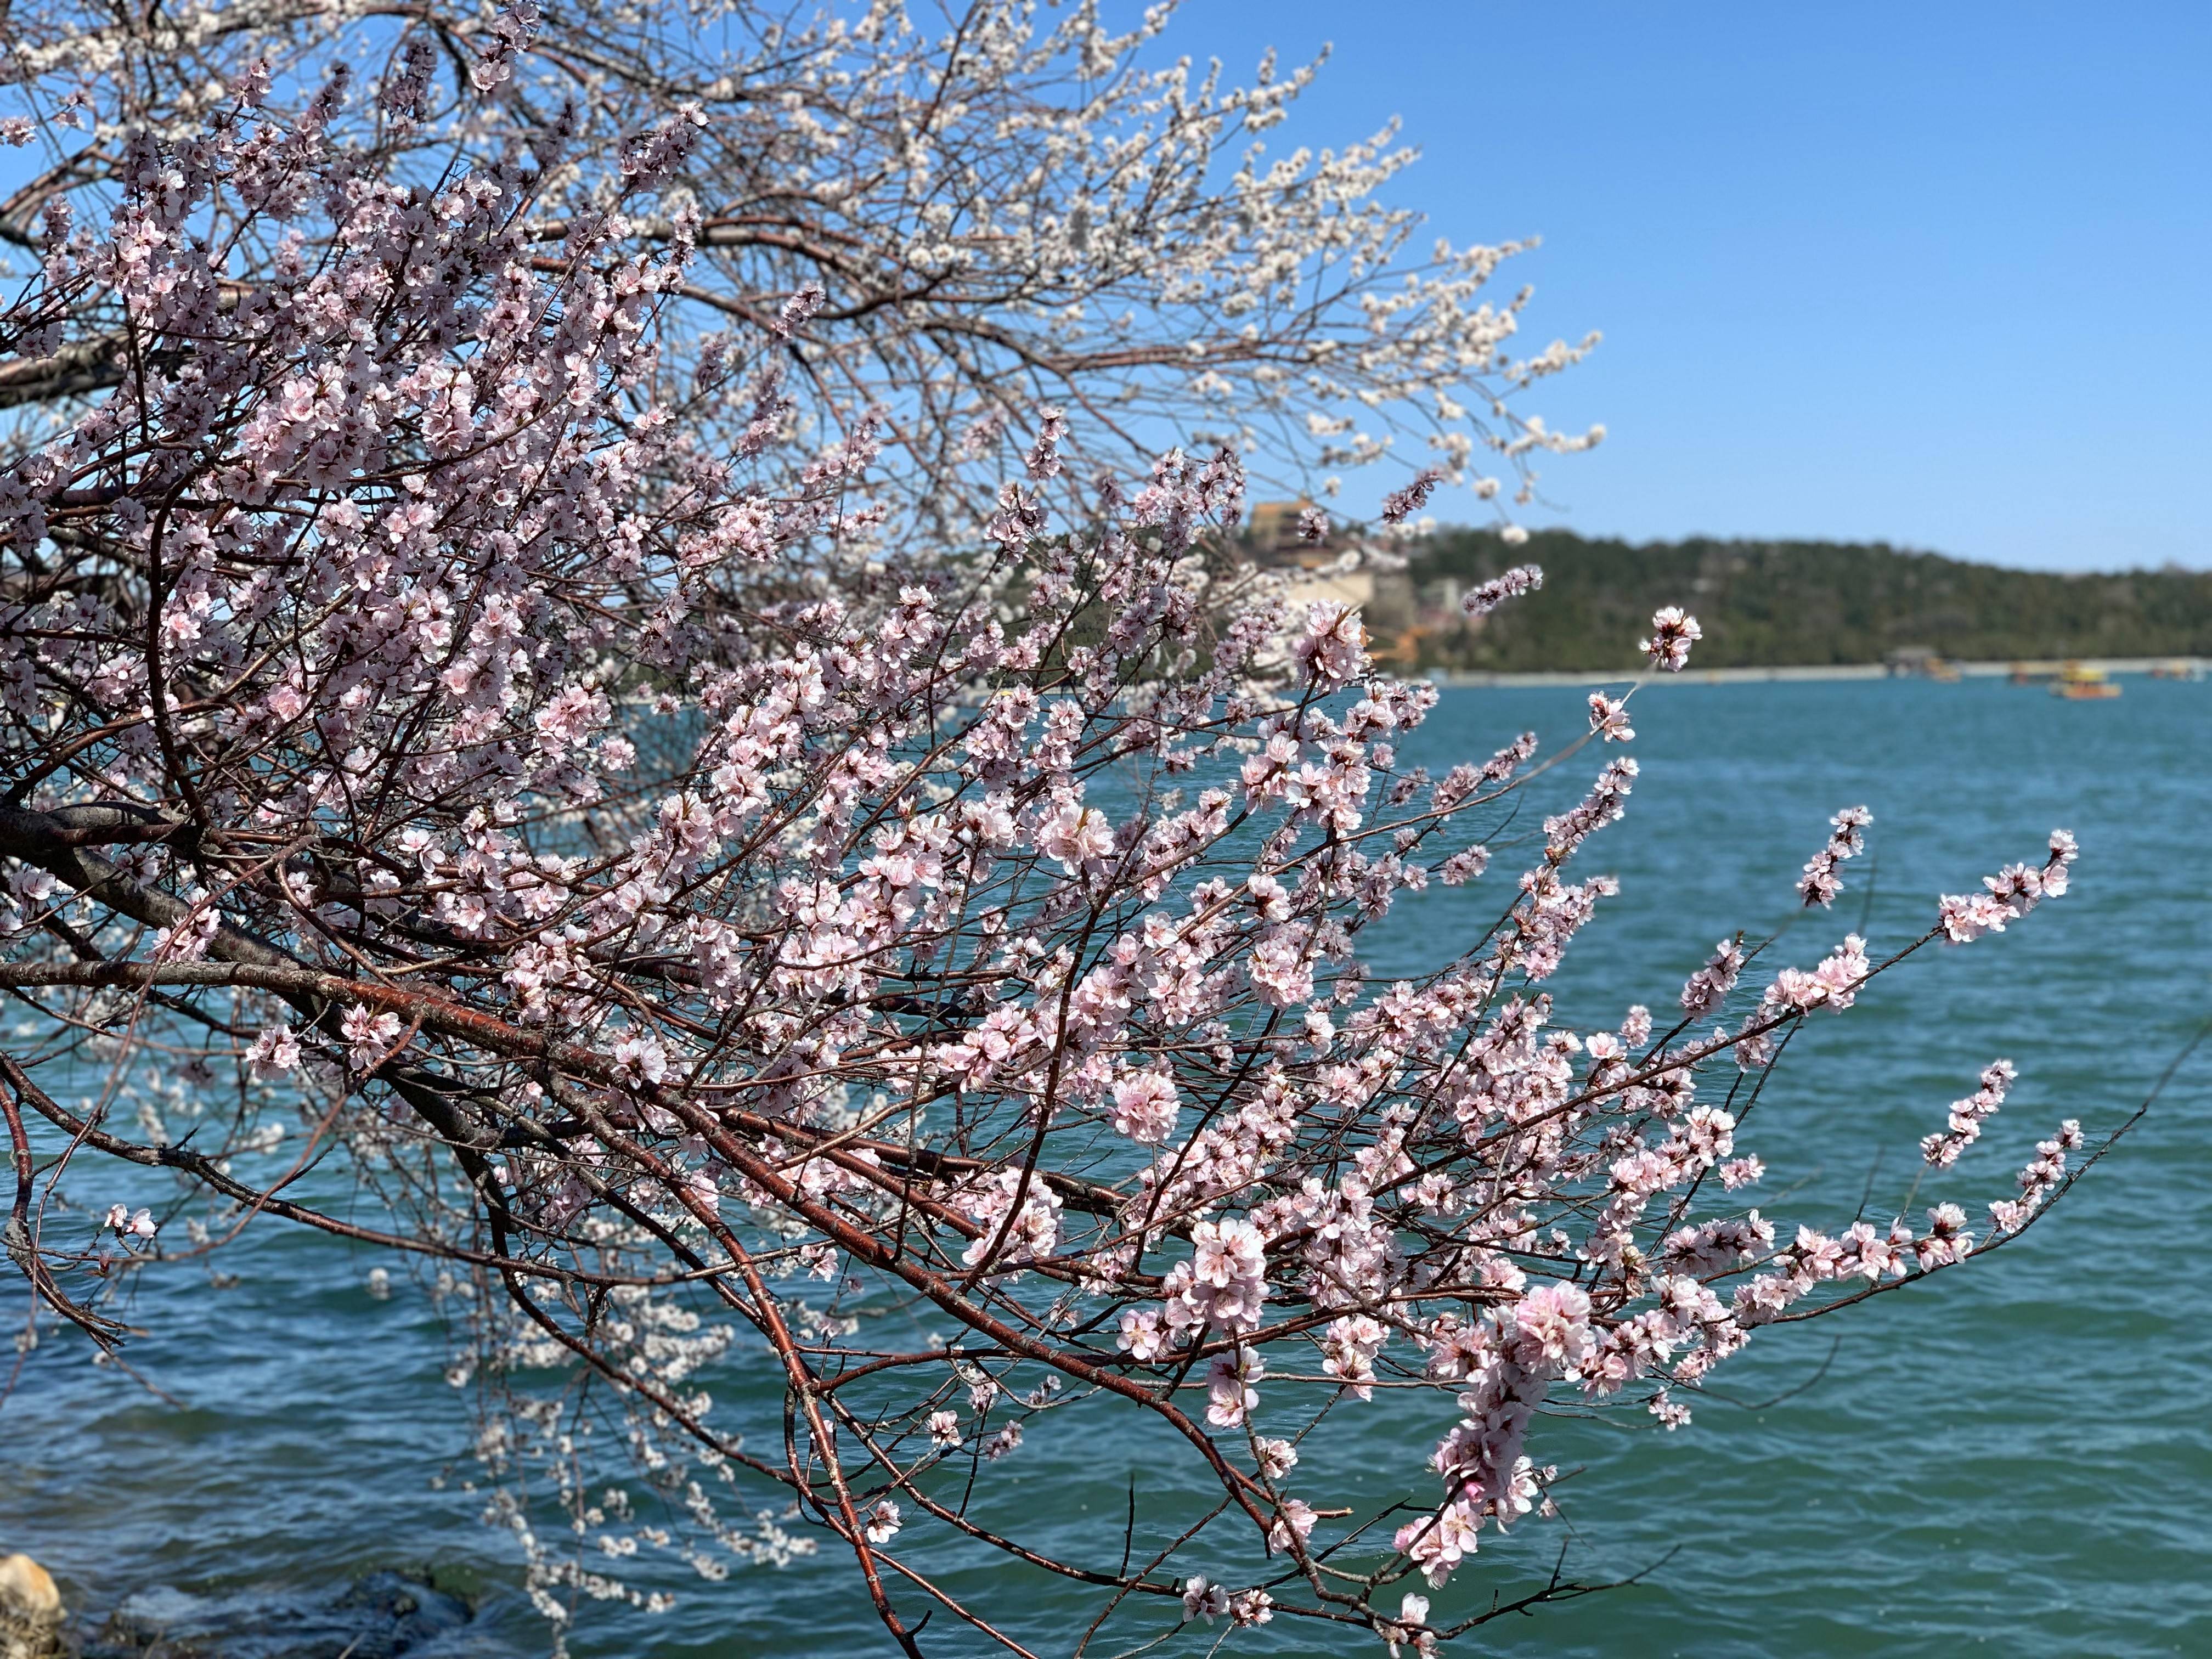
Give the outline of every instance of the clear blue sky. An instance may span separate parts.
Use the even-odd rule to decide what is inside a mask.
[[[1609,441],[1592,455],[1552,459],[1543,486],[1558,509],[1528,520],[1640,538],[1696,533],[1882,539],[1996,562],[2064,570],[2212,561],[2212,4],[1801,4],[1498,3],[1492,0],[1189,0],[1169,40],[1245,75],[1266,43],[1300,58],[1332,41],[1335,56],[1274,143],[1328,143],[1365,133],[1395,112],[1425,157],[1393,190],[1458,242],[1541,234],[1545,246],[1515,264],[1538,290],[1527,326],[1532,344],[1602,329],[1600,351],[1532,403],[1559,427],[1603,421]]]

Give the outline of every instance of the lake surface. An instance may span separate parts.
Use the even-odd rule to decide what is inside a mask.
[[[1643,1583],[1485,1627],[1455,1653],[1686,1656],[2212,1653],[2212,1044],[2135,1133],[2047,1221],[1989,1261],[1814,1324],[1761,1333],[1676,1435],[1565,1419],[1539,1429],[1536,1455],[1582,1472],[1560,1490],[1564,1520],[1486,1540],[1446,1603],[1527,1593],[1567,1543],[1569,1574]],[[2053,825],[2081,837],[2073,895],[1968,949],[1928,952],[1806,1033],[1739,1144],[1766,1159],[1764,1210],[1836,1229],[1859,1208],[1894,1214],[1919,1170],[1917,1146],[1993,1057],[2014,1059],[2021,1079],[1978,1146],[1915,1203],[1955,1197],[1976,1218],[2063,1116],[2098,1130],[2125,1116],[2212,1012],[2212,687],[2130,679],[2119,702],[2074,704],[1999,683],[1654,686],[1635,703],[1642,774],[1626,818],[1590,845],[1575,867],[1617,871],[1625,890],[1577,943],[1556,988],[1578,1030],[1613,1024],[1632,1000],[1664,1007],[1717,938],[1787,921],[1796,874],[1839,806],[1866,803],[1876,822],[1835,913],[1796,921],[1771,960],[1810,967],[1850,927],[1893,945],[1926,927],[1938,891],[1965,891],[2002,861],[2036,859]],[[196,1597],[319,1593],[376,1568],[427,1566],[483,1608],[475,1625],[417,1653],[517,1656],[545,1652],[510,1546],[476,1518],[467,1399],[444,1382],[445,1338],[434,1307],[404,1279],[380,1303],[363,1288],[371,1256],[263,1222],[213,1263],[237,1285],[210,1290],[204,1265],[149,1272],[136,1298],[131,1364],[182,1405],[167,1406],[61,1339],[33,1353],[0,1414],[0,1549],[27,1549],[52,1567],[76,1605],[104,1607],[159,1584]],[[830,1556],[706,1585],[677,1566],[638,1579],[680,1595],[669,1614],[587,1608],[572,1644],[579,1656],[876,1655],[888,1644]],[[1000,1504],[1062,1540],[1116,1534],[1128,1480],[1171,1480],[1141,1445],[1095,1433],[1073,1413],[1053,1415],[1005,1465]],[[1452,690],[1413,756],[1434,763],[1481,756],[1524,726],[1564,739],[1583,725],[1577,691]],[[1303,1490],[1377,1492],[1425,1456],[1450,1416],[1446,1402],[1382,1397]],[[1488,882],[1406,898],[1370,951],[1383,975],[1433,963],[1498,908],[1516,862],[1504,848]],[[951,1587],[985,1596],[1041,1654],[1065,1651],[1091,1604],[1059,1583],[967,1568]],[[1315,1633],[1279,1626],[1231,1638],[1224,1652],[1316,1653]],[[977,1651],[963,1633],[938,1630],[931,1652]],[[772,1400],[743,1372],[714,1386]],[[1213,1632],[1154,1650],[1203,1654]]]

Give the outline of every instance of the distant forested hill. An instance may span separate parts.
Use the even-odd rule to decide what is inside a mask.
[[[1469,583],[1528,561],[1544,568],[1544,589],[1504,606],[1478,631],[1449,625],[1422,631],[1419,645],[1423,665],[1511,671],[1604,669],[1636,664],[1635,642],[1656,605],[1679,603],[1698,617],[1705,635],[1692,659],[1702,666],[1880,663],[1891,651],[1921,647],[1958,659],[2212,654],[2212,574],[2172,570],[2072,576],[2015,571],[1875,544],[1694,540],[1635,544],[1545,530],[1516,548],[1483,531],[1445,531],[1416,546],[1409,574],[1433,601],[1444,578]]]

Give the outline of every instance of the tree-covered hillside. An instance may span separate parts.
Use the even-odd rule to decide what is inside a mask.
[[[2017,571],[1875,544],[1705,540],[1635,544],[1546,530],[1516,548],[1486,531],[1443,531],[1418,546],[1410,572],[1419,591],[1434,598],[1443,578],[1470,583],[1528,561],[1544,568],[1544,589],[1504,606],[1478,629],[1449,625],[1422,631],[1419,649],[1424,665],[1512,671],[1631,668],[1638,661],[1634,642],[1656,605],[1679,603],[1696,613],[1705,632],[1694,659],[1702,666],[1881,662],[1892,651],[1918,647],[1959,659],[2212,654],[2212,573],[2172,570],[2073,576]]]

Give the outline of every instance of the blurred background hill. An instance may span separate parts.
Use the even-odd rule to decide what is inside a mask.
[[[1425,666],[1510,672],[1631,669],[1640,662],[1634,643],[1656,606],[1677,603],[1696,613],[1705,632],[1696,654],[1700,667],[1878,663],[1925,653],[1955,660],[2212,655],[2212,573],[2172,568],[2073,575],[2015,570],[1878,544],[1698,539],[1633,544],[1541,530],[1516,547],[1489,531],[1443,530],[1408,545],[1402,574],[1376,577],[1369,625],[1400,660]],[[1545,586],[1474,625],[1462,620],[1457,600],[1466,587],[1516,564],[1534,562],[1545,570]]]

